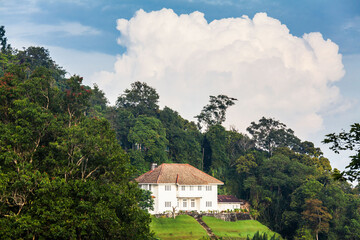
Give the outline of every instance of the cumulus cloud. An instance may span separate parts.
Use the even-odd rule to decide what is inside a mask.
[[[225,94],[238,99],[235,106],[229,107],[226,125],[234,125],[242,131],[253,121],[257,121],[263,116],[276,118],[295,130],[298,135],[304,137],[322,128],[322,112],[336,108],[341,108],[343,104],[339,89],[332,84],[342,78],[344,74],[342,59],[337,45],[330,40],[324,40],[320,33],[311,33],[298,37],[291,35],[288,28],[278,20],[270,17],[265,13],[257,13],[252,20],[248,17],[220,19],[208,23],[201,12],[178,15],[170,9],[163,9],[159,11],[147,12],[140,10],[129,20],[120,18],[117,22],[117,28],[120,32],[119,44],[126,48],[126,52],[118,56],[112,72],[104,71],[96,73],[93,78],[106,93],[112,103],[133,81],[143,81],[156,88],[160,96],[160,103],[176,110],[184,117],[191,120],[199,113],[204,105],[208,103],[209,95]]]

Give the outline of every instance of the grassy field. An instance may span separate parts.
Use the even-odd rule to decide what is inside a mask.
[[[176,219],[170,218],[157,218],[153,217],[150,225],[151,229],[155,232],[157,237],[163,240],[174,239],[199,239],[207,236],[206,232],[196,220],[192,217],[185,215],[181,215],[176,217]]]
[[[248,234],[252,237],[258,230],[261,233],[266,232],[268,235],[273,236],[274,232],[273,232],[263,225],[257,221],[253,220],[247,220],[232,222],[226,222],[222,220],[217,219],[214,217],[208,217],[204,216],[202,219],[212,230],[216,236],[225,238],[228,237],[234,238],[236,237],[240,239],[246,238]]]

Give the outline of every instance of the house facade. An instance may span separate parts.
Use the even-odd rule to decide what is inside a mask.
[[[154,201],[154,210],[149,212],[153,214],[161,213],[175,209],[175,211],[211,211],[218,210],[218,193],[217,189],[218,185],[222,185],[224,183],[215,178],[188,164],[173,164],[161,164],[159,167],[153,166],[151,170],[135,179],[141,188],[150,191]]]
[[[238,209],[240,210],[241,208],[241,200],[240,200],[234,196],[230,195],[218,195],[218,210],[221,211],[233,210]]]

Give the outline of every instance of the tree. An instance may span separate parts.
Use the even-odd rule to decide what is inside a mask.
[[[126,89],[122,95],[117,98],[116,107],[125,109],[129,111],[136,117],[140,116],[138,115],[156,116],[159,110],[158,102],[159,96],[155,89],[151,87],[144,83],[138,81],[131,84],[131,89]]]
[[[3,53],[9,52],[11,50],[11,46],[8,44],[7,43],[7,38],[5,36],[5,28],[4,26],[0,26],[0,43],[1,47],[0,52]]]
[[[210,128],[211,126],[218,125],[222,124],[226,119],[226,112],[227,108],[235,104],[236,98],[229,97],[225,95],[218,95],[217,97],[213,96],[210,96],[210,102],[208,105],[204,106],[200,114],[194,117],[198,119],[198,126],[201,130],[202,126],[206,126],[206,129]]]
[[[91,91],[87,91],[88,87],[81,85],[81,77],[75,76],[64,82],[64,89],[59,89],[54,82],[51,70],[45,67],[37,67],[28,75],[26,71],[27,67],[22,64],[14,67],[0,78],[0,222],[0,236],[6,239],[152,239],[149,226],[151,220],[149,215],[144,209],[152,200],[133,182],[129,181],[132,173],[128,157],[118,144],[107,120],[88,117],[84,112],[88,107]]]
[[[101,90],[99,88],[97,85],[98,84],[94,84],[92,91],[92,93],[89,100],[89,108],[87,109],[87,113],[92,117],[105,117],[107,110],[108,99],[105,97],[105,93]]]
[[[274,119],[262,117],[259,121],[259,123],[251,122],[251,125],[246,129],[252,136],[255,143],[256,147],[260,149],[268,152],[270,156],[272,156],[274,149],[278,147],[288,147],[296,151],[299,149],[300,144],[300,140],[294,135],[294,131],[289,128],[286,128],[286,125]]]
[[[145,153],[145,160],[149,163],[156,163],[160,164],[167,161],[166,149],[168,142],[166,138],[166,132],[162,125],[161,121],[153,117],[149,117],[142,115],[137,118],[134,126],[130,130],[128,137],[129,142],[133,143],[133,149],[137,150]]]
[[[225,176],[225,172],[229,165],[229,160],[226,153],[226,131],[224,127],[220,125],[215,125],[210,127],[208,131],[206,132],[204,141],[206,145],[204,153],[204,169],[208,169],[212,171],[212,172],[216,177]]]
[[[316,236],[316,240],[318,240],[318,236],[319,232],[325,232],[325,233],[329,231],[329,222],[332,218],[332,216],[327,212],[327,208],[322,205],[322,201],[321,201],[317,199],[307,199],[305,202],[306,209],[303,213],[302,211],[303,219],[308,222],[306,223],[308,224],[310,229],[312,229]]]
[[[16,51],[12,49],[11,45],[7,43],[7,39],[5,36],[5,28],[4,26],[0,26],[0,71],[0,77],[2,77],[10,66],[17,61],[15,57],[12,53]]]
[[[120,108],[118,108],[110,107],[108,112],[107,113],[107,118],[112,124],[112,126],[116,133],[117,137],[118,140],[123,149],[127,151],[132,148],[132,144],[129,140],[128,138],[130,129],[135,125],[136,119],[132,113],[128,110]]]
[[[246,151],[254,147],[254,144],[252,140],[246,135],[239,132],[236,129],[232,128],[227,132],[227,143],[226,145],[227,153],[229,157],[230,161],[230,165],[233,165],[238,158],[244,155]]]
[[[166,137],[169,141],[168,156],[171,161],[178,163],[188,163],[198,168],[202,168],[201,161],[202,160],[201,143],[202,137],[200,132],[197,128],[195,124],[184,119],[175,111],[167,107],[160,111],[159,118],[163,125],[166,130]]]
[[[341,178],[345,178],[351,181],[360,180],[360,123],[355,123],[351,125],[349,132],[344,131],[338,134],[332,133],[327,135],[323,142],[331,144],[333,145],[329,148],[338,154],[342,151],[345,150],[355,151],[355,155],[350,156],[351,162],[346,168],[349,170],[344,171],[336,177]]]
[[[26,67],[26,71],[28,75],[38,67],[43,67],[47,69],[51,72],[52,76],[55,80],[57,85],[61,88],[65,85],[63,81],[66,73],[66,71],[52,60],[49,50],[42,47],[37,47],[31,46],[29,47],[17,52],[16,57],[21,65]]]
[[[257,167],[258,166],[255,160],[255,157],[251,154],[247,154],[243,156],[240,156],[236,161],[236,169],[239,174],[244,173],[249,174],[251,170]]]
[[[82,84],[83,78],[79,76],[75,75],[70,78],[66,80],[66,87],[65,85],[66,93],[63,97],[64,104],[65,110],[68,115],[68,120],[69,128],[72,124],[76,124],[81,118],[84,114],[86,109],[88,108],[88,104],[92,91],[83,85]]]

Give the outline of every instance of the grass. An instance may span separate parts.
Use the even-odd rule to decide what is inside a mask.
[[[254,220],[242,220],[234,222],[228,222],[218,219],[214,217],[209,217],[205,216],[201,218],[212,230],[216,236],[226,238],[232,238],[245,239],[248,235],[251,237],[258,231],[261,233],[266,232],[269,236],[273,236],[274,232],[273,232],[265,226],[259,222]]]
[[[152,221],[150,225],[151,229],[155,232],[156,237],[163,240],[174,239],[199,239],[203,237],[207,237],[206,231],[202,228],[200,224],[192,217],[187,215],[179,215],[175,219],[171,218],[158,218],[152,217]]]

